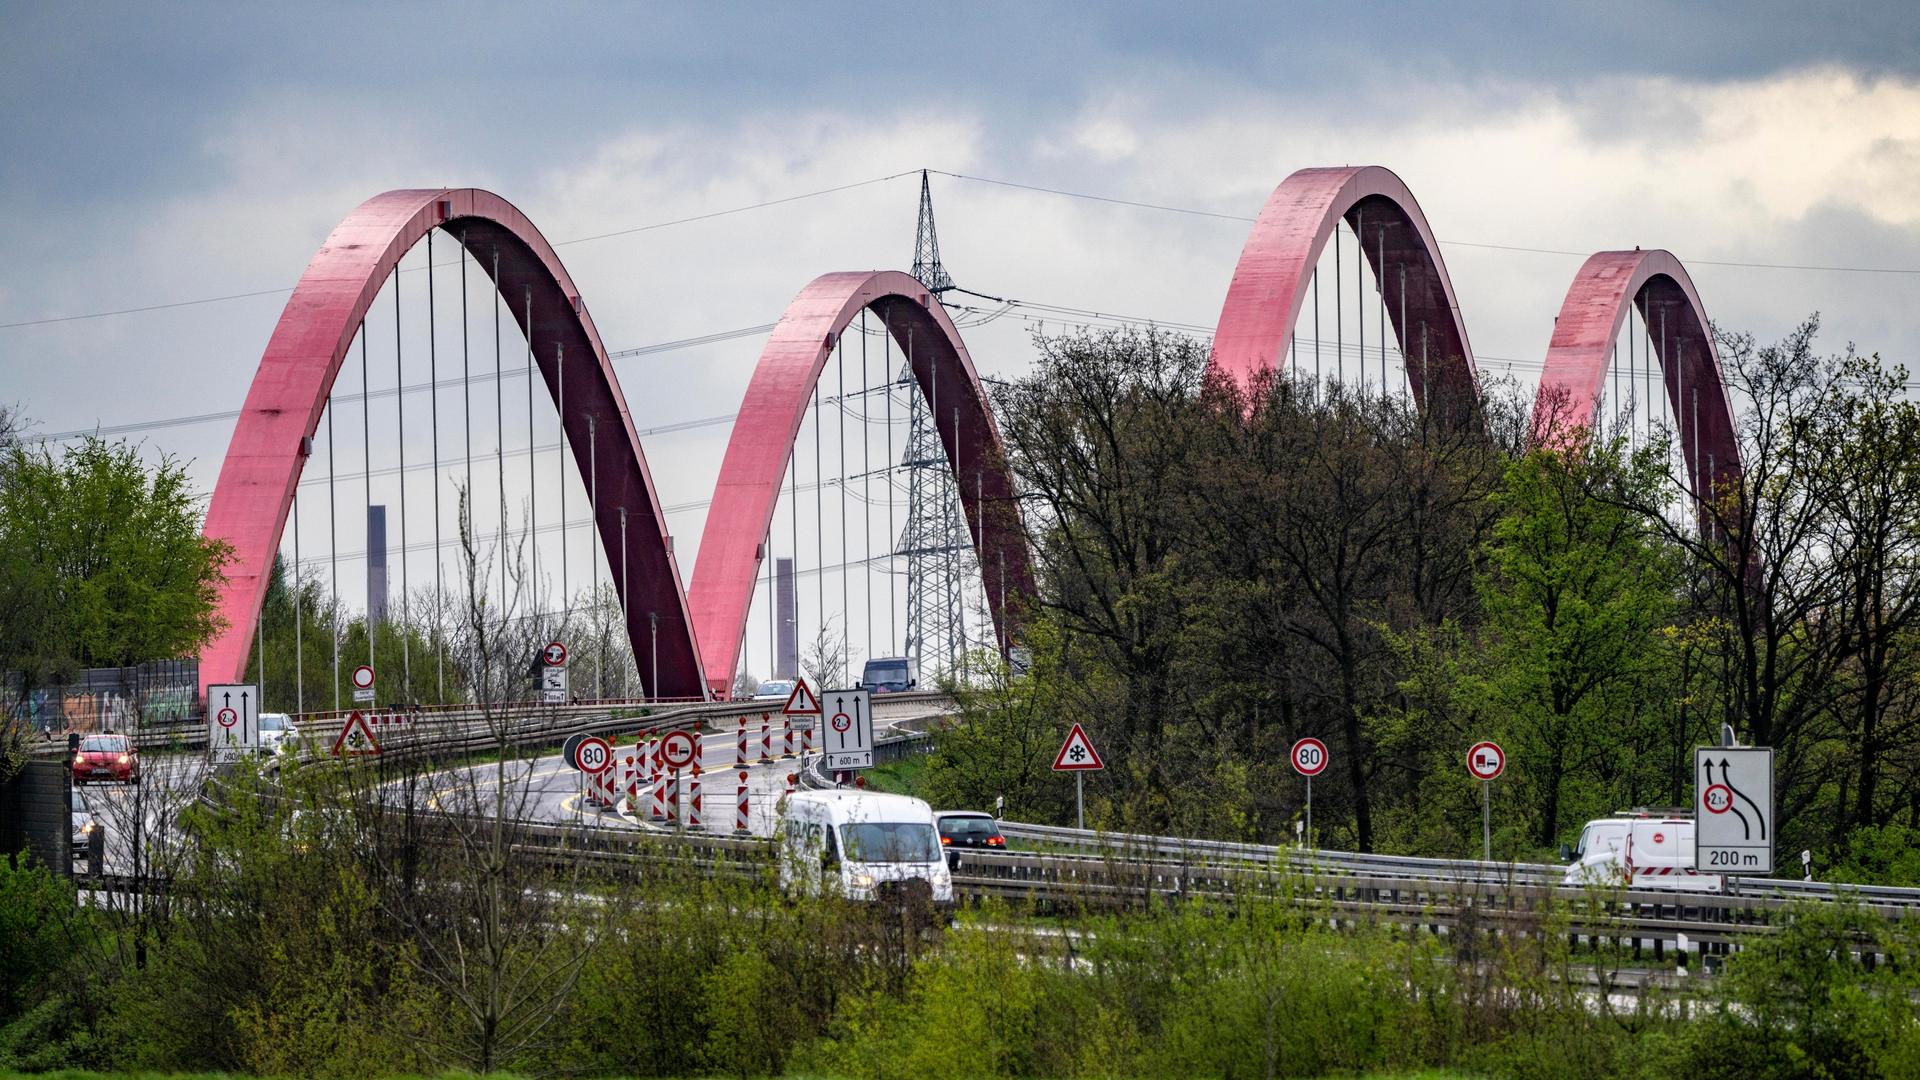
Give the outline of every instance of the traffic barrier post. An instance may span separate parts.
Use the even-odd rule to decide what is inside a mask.
[[[771,747],[770,714],[763,713],[761,728],[761,750],[759,763],[763,765],[772,763]]]
[[[744,835],[749,833],[748,772],[744,768],[738,772],[737,805],[735,832]]]
[[[666,771],[660,759],[658,741],[653,746],[652,765],[652,798],[651,819],[657,822],[665,821],[667,817],[666,804]]]
[[[794,757],[795,753],[793,724],[791,717],[784,717],[783,722],[783,759],[790,759]]]
[[[701,806],[702,770],[697,758],[691,767],[691,786],[689,802],[688,823],[689,827],[697,829],[701,826]]]

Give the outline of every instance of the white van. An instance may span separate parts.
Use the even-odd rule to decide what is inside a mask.
[[[1721,892],[1724,879],[1718,874],[1699,874],[1694,865],[1695,848],[1694,821],[1675,815],[1627,814],[1589,821],[1572,853],[1572,862],[1562,879],[1565,886],[1605,885],[1645,889]]]
[[[779,871],[782,886],[792,892],[815,895],[832,887],[850,899],[875,900],[896,896],[923,882],[936,906],[954,902],[952,880],[929,804],[907,796],[848,790],[799,791],[786,798],[784,822],[776,835],[780,844]]]

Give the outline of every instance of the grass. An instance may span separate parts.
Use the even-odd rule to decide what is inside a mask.
[[[912,755],[895,762],[866,771],[865,776],[871,789],[878,791],[924,798],[927,759],[925,755]]]

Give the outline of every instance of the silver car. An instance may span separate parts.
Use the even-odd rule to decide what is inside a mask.
[[[786,701],[792,694],[796,684],[794,680],[768,680],[760,683],[753,695],[753,700],[775,700]]]
[[[104,840],[104,824],[97,820],[90,809],[81,788],[76,784],[70,791],[71,844],[71,855],[77,859],[88,858],[94,832],[99,830]]]
[[[264,712],[259,715],[260,751],[265,754],[275,754],[291,751],[298,736],[298,730],[287,713]]]

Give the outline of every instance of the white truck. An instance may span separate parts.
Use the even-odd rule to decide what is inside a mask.
[[[1630,811],[1588,822],[1569,856],[1571,860],[1561,884],[1569,886],[1598,885],[1629,888],[1703,892],[1722,892],[1722,875],[1699,873],[1694,865],[1695,851],[1694,821],[1680,814],[1649,811]]]

